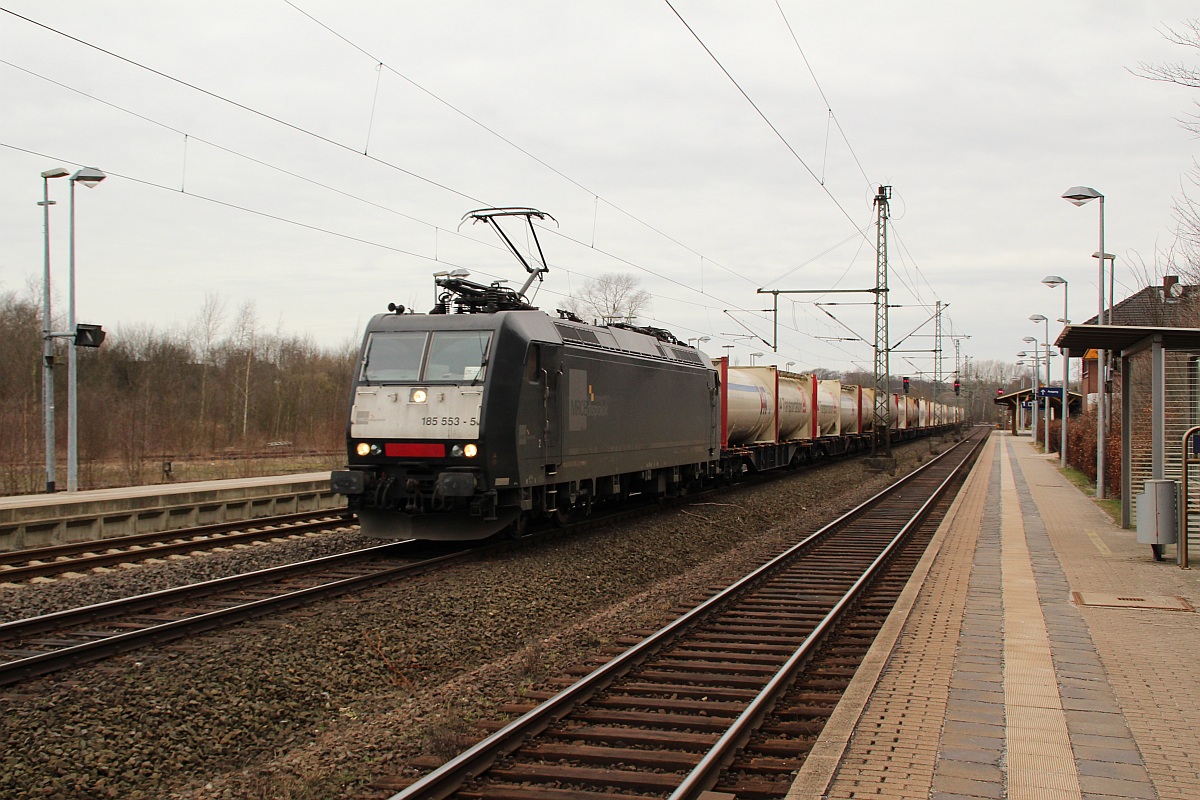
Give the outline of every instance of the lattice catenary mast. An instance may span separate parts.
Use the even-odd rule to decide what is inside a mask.
[[[887,251],[887,224],[892,187],[880,185],[874,200],[877,211],[877,272],[875,292],[874,391],[875,396],[874,421],[874,435],[872,439],[872,455],[876,454],[881,440],[887,456],[891,457],[890,426],[889,333],[888,324]]]

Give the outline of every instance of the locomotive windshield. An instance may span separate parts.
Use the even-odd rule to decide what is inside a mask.
[[[491,336],[491,331],[439,331],[435,332],[381,332],[372,334],[364,357],[361,376],[363,381],[379,383],[482,380]]]

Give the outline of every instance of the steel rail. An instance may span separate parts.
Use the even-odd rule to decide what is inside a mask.
[[[109,657],[153,643],[159,643],[193,635],[269,613],[274,613],[394,579],[398,575],[427,569],[442,561],[456,558],[460,554],[449,554],[424,562],[393,567],[364,575],[345,578],[276,596],[208,612],[145,628],[116,635],[0,665],[0,685],[5,685],[85,662]]]
[[[199,632],[273,611],[282,610],[323,598],[394,579],[397,575],[422,571],[467,555],[460,552],[379,570],[224,608],[35,655],[0,664],[0,685],[6,685],[72,665],[127,651],[152,641],[164,641]],[[193,600],[220,592],[344,564],[364,561],[379,555],[394,555],[397,549],[418,544],[409,540],[238,575],[0,624],[0,642],[10,642],[88,622],[110,619],[122,614],[133,614],[186,600]]]
[[[678,637],[747,590],[785,568],[786,564],[887,500],[900,490],[919,479],[970,440],[965,440],[844,514],[635,645],[496,732],[394,795],[388,800],[442,800],[455,792],[467,781],[482,774],[499,760],[565,716],[576,707],[675,641]],[[923,517],[932,503],[922,503],[919,515]]]
[[[317,531],[335,526],[337,520],[350,525],[350,518],[344,511],[331,510],[324,512],[305,512],[116,537],[0,553],[0,581],[23,580],[66,572],[137,561],[178,553],[199,551],[244,542]],[[249,531],[248,528],[262,528],[269,525],[287,526],[272,530]],[[96,552],[116,549],[120,552]]]
[[[794,681],[797,675],[849,609],[871,585],[912,532],[922,524],[932,509],[942,498],[970,460],[973,448],[937,487],[845,594],[825,616],[699,763],[670,796],[667,800],[696,800],[718,782],[720,771],[729,765],[736,754],[760,725],[776,701]],[[953,449],[942,455],[953,453]]]
[[[293,574],[334,565],[341,561],[351,562],[367,556],[384,553],[388,548],[410,545],[410,541],[384,544],[350,552],[330,555],[306,561],[272,567],[124,598],[68,609],[43,615],[0,623],[0,643],[63,628],[84,621],[104,619],[126,613],[141,611],[184,599],[192,599],[245,585],[252,585]]]

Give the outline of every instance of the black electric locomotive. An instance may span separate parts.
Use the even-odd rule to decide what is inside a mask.
[[[721,443],[718,373],[699,352],[658,329],[588,325],[564,311],[555,318],[530,306],[523,292],[546,271],[544,263],[531,265],[496,223],[496,217],[523,217],[536,242],[532,219],[546,216],[532,209],[486,209],[467,216],[493,225],[531,274],[521,291],[475,283],[453,273],[435,278],[441,294],[432,314],[414,314],[397,307],[370,320],[362,345],[348,421],[348,468],[332,473],[333,490],[345,494],[364,531],[372,536],[455,540],[484,538],[507,528],[518,533],[535,517],[558,517],[636,492],[667,495],[715,470]]]

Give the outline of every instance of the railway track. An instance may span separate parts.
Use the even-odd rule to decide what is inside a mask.
[[[713,789],[743,798],[783,796],[793,771],[799,767],[907,577],[902,563],[915,564],[925,544],[918,533],[934,510],[947,506],[987,435],[978,433],[968,439],[596,669],[393,796],[392,800],[453,797],[498,800],[595,800],[612,797],[700,798]]]
[[[517,539],[476,546],[468,551],[421,558],[415,554],[431,550],[442,552],[455,545],[410,541],[392,543],[30,618],[0,624],[0,687],[84,663],[100,660],[152,644],[178,639],[409,576],[461,559],[465,560],[500,551],[537,545],[546,540],[584,532],[634,516],[658,511],[658,504],[631,507],[577,521],[563,527],[552,525]],[[297,514],[254,521],[265,529],[234,532],[234,523],[104,540],[127,545],[104,554],[94,554],[95,541],[36,551],[45,554],[54,553],[62,559],[49,564],[19,562],[26,550],[5,554],[19,565],[0,572],[0,579],[19,574],[77,571],[89,566],[122,563],[250,540],[257,541],[327,529],[345,518],[338,515]],[[175,541],[158,544],[154,542],[169,537]],[[280,525],[266,528],[268,521]]]
[[[281,611],[421,573],[456,560],[472,558],[508,544],[446,553],[429,557],[430,548],[425,542],[403,541],[262,570],[0,624],[0,687],[75,665],[95,661],[151,644],[182,638],[241,621]]]
[[[285,537],[320,533],[355,524],[343,510],[342,511],[305,512],[177,529],[0,553],[0,582],[15,582],[121,564],[133,563],[180,554],[187,554]]]

